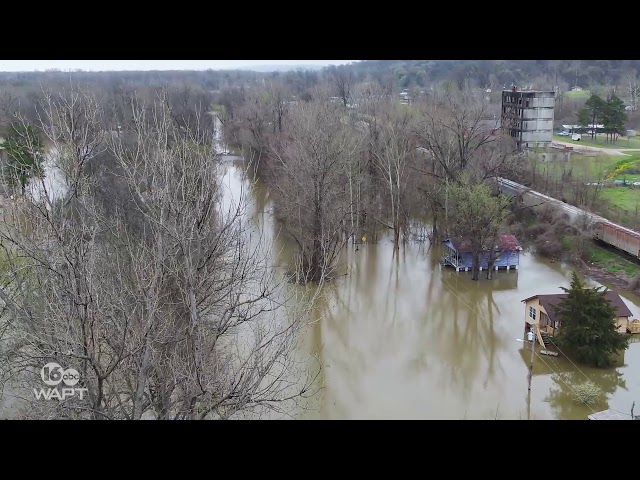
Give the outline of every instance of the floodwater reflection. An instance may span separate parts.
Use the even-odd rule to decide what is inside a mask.
[[[440,248],[424,242],[408,243],[396,254],[390,237],[382,232],[376,244],[348,245],[340,258],[337,278],[326,284],[315,306],[314,322],[306,328],[299,347],[303,355],[320,357],[324,368],[318,382],[322,390],[310,403],[311,410],[300,410],[297,418],[370,419],[527,419],[529,406],[527,386],[528,352],[518,340],[523,334],[524,312],[523,299],[539,293],[560,293],[559,286],[569,287],[571,269],[562,264],[551,263],[523,251],[518,271],[495,271],[492,280],[471,281],[469,273],[452,271],[439,265]],[[587,369],[556,358],[545,358],[548,368],[536,359],[530,402],[531,419],[585,419],[591,411],[575,401],[572,392],[564,386],[558,373],[591,379],[606,392],[605,407],[628,409],[634,399],[640,400],[640,343],[632,343],[621,366],[608,370]],[[293,250],[271,214],[272,206],[267,189],[258,181],[252,191],[255,204],[253,220],[272,233],[278,254],[277,263],[284,266],[292,258]],[[625,294],[625,301],[637,318],[639,299]]]

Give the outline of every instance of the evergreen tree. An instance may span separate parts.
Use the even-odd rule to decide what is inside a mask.
[[[598,96],[593,94],[586,102],[583,108],[578,113],[578,122],[581,126],[586,127],[590,124],[592,124],[591,135],[593,140],[595,136],[596,130],[596,126],[599,120],[601,120],[606,106],[606,103]]]
[[[42,175],[43,171],[42,165],[44,157],[44,149],[40,138],[35,130],[31,126],[20,123],[15,123],[10,125],[10,131],[8,136],[3,145],[7,158],[5,169],[5,177],[11,186],[20,186],[23,195],[27,186],[32,177],[37,177]]]
[[[616,140],[617,135],[623,135],[627,118],[624,102],[613,93],[607,100],[602,111],[602,122],[609,141],[614,141]]]
[[[558,306],[554,307],[561,320],[561,328],[555,342],[562,348],[575,355],[577,360],[604,369],[612,364],[612,356],[626,349],[628,344],[627,338],[617,332],[615,321],[616,312],[615,308],[605,296],[606,289],[602,291],[603,287],[597,287],[593,288],[585,287],[574,272],[570,288],[562,288],[568,295]]]

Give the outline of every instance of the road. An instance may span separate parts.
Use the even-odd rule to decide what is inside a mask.
[[[565,146],[573,147],[574,151],[579,152],[600,152],[609,155],[624,156],[628,156],[631,154],[625,152],[636,152],[640,151],[640,149],[634,149],[622,148],[618,149],[608,148],[604,148],[580,145],[573,143],[555,140],[551,143],[560,145]]]

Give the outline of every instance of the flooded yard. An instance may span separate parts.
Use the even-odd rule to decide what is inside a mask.
[[[629,414],[632,401],[640,399],[640,343],[631,343],[616,369],[602,370],[578,365],[562,357],[535,356],[531,397],[526,389],[531,344],[522,342],[525,310],[522,300],[536,294],[562,293],[558,287],[569,287],[571,268],[522,252],[519,270],[496,272],[493,280],[472,281],[470,273],[458,273],[439,264],[441,248],[427,243],[407,243],[396,255],[389,237],[377,243],[348,247],[340,258],[338,277],[325,286],[316,311],[317,321],[306,327],[299,346],[301,355],[320,359],[323,369],[318,381],[319,392],[306,406],[293,414],[295,418],[327,419],[527,419],[530,413],[531,419],[585,419],[589,413],[610,408]],[[252,191],[252,209],[247,213],[274,243],[279,256],[274,261],[283,268],[293,253],[272,216],[268,190],[259,181]],[[590,407],[576,400],[572,385],[591,379],[606,392],[606,400]],[[228,158],[225,162],[225,183],[232,195],[243,187],[242,162]],[[640,314],[640,300],[625,293],[623,297],[636,318]]]

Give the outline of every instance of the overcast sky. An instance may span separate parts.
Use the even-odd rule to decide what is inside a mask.
[[[106,71],[137,70],[195,70],[218,69],[232,69],[271,65],[328,65],[333,64],[337,65],[351,62],[354,60],[0,60],[0,71],[29,71],[53,69],[65,70]]]

